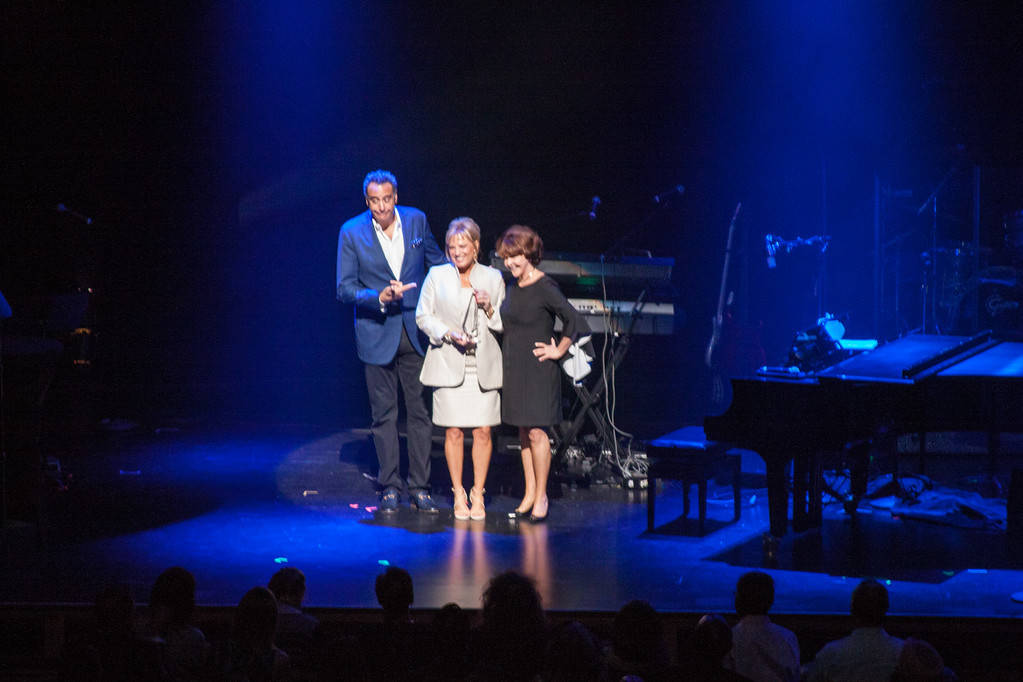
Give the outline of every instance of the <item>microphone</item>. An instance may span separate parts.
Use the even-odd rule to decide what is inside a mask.
[[[765,237],[766,263],[769,269],[774,269],[777,265],[775,255],[779,246],[778,242],[774,236],[768,233]]]
[[[67,213],[88,225],[91,225],[93,221],[90,217],[84,215],[68,207],[62,203],[58,203],[55,208],[56,211],[60,213]]]
[[[673,196],[684,194],[685,190],[684,185],[676,185],[674,188],[658,194],[653,197],[653,203],[659,204]]]
[[[591,204],[590,209],[587,215],[588,215],[589,220],[594,221],[597,217],[597,209],[601,203],[599,196],[594,196],[591,200]]]

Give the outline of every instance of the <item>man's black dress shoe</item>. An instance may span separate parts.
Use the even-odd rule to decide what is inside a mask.
[[[429,493],[425,490],[420,490],[410,491],[410,507],[417,511],[427,513],[438,513],[439,509],[433,501]]]
[[[399,493],[397,489],[392,487],[388,487],[383,492],[381,496],[379,508],[382,513],[392,513],[397,512],[400,499]]]

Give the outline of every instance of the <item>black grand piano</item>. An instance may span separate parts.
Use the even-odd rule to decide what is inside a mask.
[[[733,399],[725,414],[705,418],[705,437],[757,452],[766,462],[771,536],[780,538],[788,528],[788,468],[792,464],[793,528],[797,533],[821,525],[821,454],[829,452],[864,453],[863,445],[899,434],[944,431],[987,431],[992,448],[999,433],[1023,432],[1023,341],[995,338],[990,331],[972,337],[913,334],[812,373],[761,370],[758,376],[732,379]]]

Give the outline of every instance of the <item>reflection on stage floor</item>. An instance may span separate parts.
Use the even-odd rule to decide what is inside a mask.
[[[442,452],[436,449],[432,479],[441,514],[420,516],[406,506],[390,517],[379,514],[372,480],[376,464],[365,432],[256,426],[224,428],[184,424],[175,427],[93,435],[62,462],[72,481],[65,492],[46,492],[45,534],[7,532],[0,602],[88,602],[111,577],[127,581],[143,601],[155,576],[170,565],[182,565],[196,573],[200,604],[235,604],[250,586],[261,585],[282,565],[298,566],[307,574],[309,606],[375,608],[373,580],[386,564],[404,566],[414,576],[416,608],[437,608],[449,602],[476,609],[488,578],[510,568],[533,576],[549,610],[613,612],[630,599],[648,599],[659,611],[687,613],[731,612],[733,585],[740,574],[754,568],[771,571],[778,589],[774,612],[796,614],[845,614],[851,589],[865,575],[889,581],[893,614],[980,617],[1021,617],[1023,606],[1009,597],[1023,589],[1021,545],[1011,543],[1002,523],[956,527],[894,514],[878,499],[849,517],[838,503],[827,505],[821,531],[785,537],[774,556],[764,555],[761,538],[769,526],[766,496],[754,454],[744,461],[742,516],[734,523],[730,482],[711,484],[706,534],[698,535],[695,514],[682,520],[682,487],[671,481],[658,491],[658,527],[646,532],[645,490],[609,485],[580,486],[568,481],[554,487],[549,521],[538,525],[509,517],[521,495],[517,454],[496,452],[488,485],[487,516],[484,522],[454,520]],[[955,454],[936,452],[929,463],[931,476],[949,489],[962,490],[977,482],[977,463]],[[1006,442],[1002,465],[1006,473],[1023,460]]]

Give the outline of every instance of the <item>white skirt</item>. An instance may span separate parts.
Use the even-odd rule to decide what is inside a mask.
[[[453,387],[438,387],[433,390],[433,423],[439,426],[466,428],[498,425],[501,421],[500,390],[484,390],[480,387],[477,375],[475,355],[465,357],[466,362],[464,380],[460,385]]]

